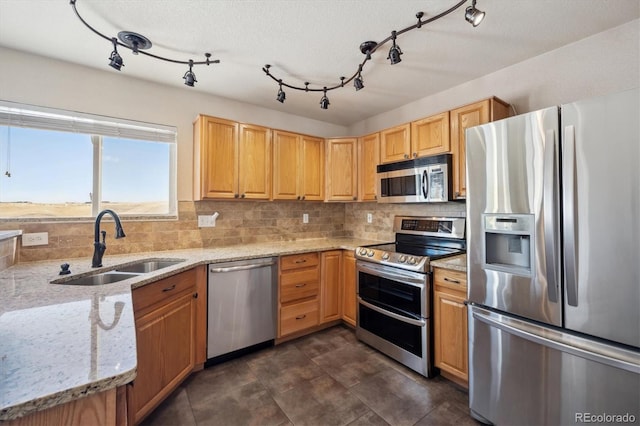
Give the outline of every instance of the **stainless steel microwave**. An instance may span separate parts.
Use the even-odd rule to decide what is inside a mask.
[[[387,203],[445,202],[452,200],[452,154],[442,154],[435,156],[425,157],[393,163],[377,165],[378,202]]]

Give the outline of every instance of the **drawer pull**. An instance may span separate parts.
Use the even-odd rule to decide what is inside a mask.
[[[176,285],[174,284],[169,287],[165,288],[161,291],[166,292],[167,292],[171,291],[175,289]]]
[[[307,260],[305,259],[298,259],[300,260],[296,260],[295,263],[297,264],[306,263]]]
[[[300,284],[296,284],[295,287],[297,288],[301,288],[307,285],[305,284],[307,283],[304,283]]]
[[[447,278],[449,277],[444,277],[444,281],[450,282],[456,284],[460,284],[460,281],[455,279]]]
[[[294,319],[299,320],[306,318],[306,314],[302,314],[304,315],[295,316],[297,317]]]

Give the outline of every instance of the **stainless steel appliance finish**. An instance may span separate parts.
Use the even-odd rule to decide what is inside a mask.
[[[425,157],[393,163],[378,165],[377,170],[378,202],[385,203],[447,202],[452,198],[452,154],[443,154],[438,156]]]
[[[277,258],[264,258],[213,264],[209,264],[208,287],[208,305],[207,358],[210,359],[255,345],[275,340],[276,334]]]
[[[395,243],[371,247],[358,247],[356,251],[358,306],[356,324],[356,337],[426,377],[433,376],[432,326],[431,321],[432,288],[429,271],[431,259],[463,253],[465,248],[464,232],[465,218],[444,218],[399,216],[394,219]]]
[[[640,422],[640,261],[640,203],[639,142],[640,90],[635,90],[547,109],[468,129],[466,135],[467,145],[468,295],[469,303],[470,409],[478,420],[500,424],[565,424],[583,422],[585,413],[634,416]]]

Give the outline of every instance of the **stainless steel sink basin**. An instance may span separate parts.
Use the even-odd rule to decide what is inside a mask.
[[[51,282],[55,284],[74,285],[91,286],[108,284],[120,281],[139,276],[141,274],[131,273],[123,273],[111,271],[107,272],[79,277],[68,281],[56,280]]]
[[[141,274],[142,273],[147,273],[175,265],[185,261],[182,259],[149,259],[147,260],[141,261],[128,265],[116,268],[115,271],[120,272],[125,272]]]

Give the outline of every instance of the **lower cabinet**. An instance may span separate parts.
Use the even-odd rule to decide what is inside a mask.
[[[320,309],[320,324],[341,319],[342,315],[342,250],[334,250],[321,253],[321,286]]]
[[[137,348],[137,376],[133,383],[128,386],[127,404],[130,424],[137,424],[155,408],[193,371],[196,364],[196,349],[198,337],[196,332],[198,290],[198,268],[187,271],[134,290],[132,294],[136,326]]]
[[[463,386],[468,387],[468,329],[467,308],[464,303],[466,299],[466,274],[461,272],[446,269],[434,268],[433,274],[434,286],[434,322],[435,364],[441,371],[442,375]]]
[[[286,337],[319,325],[320,255],[316,252],[281,256],[279,260],[278,323],[278,338]]]
[[[357,299],[356,278],[357,280],[356,261],[353,250],[343,250],[342,291],[342,319],[347,323],[355,327],[356,325]]]

